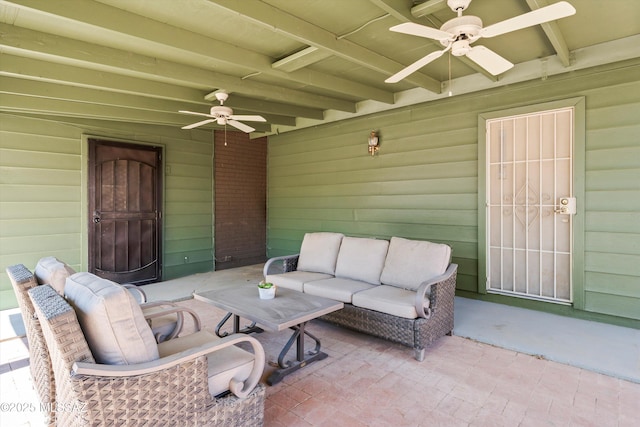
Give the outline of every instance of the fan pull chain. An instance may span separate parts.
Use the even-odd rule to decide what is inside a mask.
[[[452,86],[451,88],[452,83],[451,70],[451,50],[449,51],[448,60],[448,71],[449,85],[449,89],[448,96],[452,96],[453,95],[452,90]]]

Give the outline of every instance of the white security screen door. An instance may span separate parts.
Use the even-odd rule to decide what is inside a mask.
[[[487,220],[487,291],[568,304],[572,302],[572,224],[576,206],[576,201],[573,194],[573,131],[574,111],[572,107],[550,111],[486,120],[487,176],[486,180]]]

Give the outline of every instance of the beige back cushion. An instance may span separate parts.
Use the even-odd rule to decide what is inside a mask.
[[[119,365],[135,364],[155,360],[159,358],[158,348],[151,330],[144,317],[141,309],[133,296],[123,286],[108,280],[100,278],[90,273],[82,272],[73,275],[67,279],[65,290],[66,298],[74,308],[88,344],[97,362],[102,364]]]
[[[412,240],[396,237],[392,237],[384,267],[381,276],[381,283],[408,289],[417,289],[422,282],[442,274],[446,271],[451,259],[451,249],[448,245],[429,242]]]
[[[49,256],[40,259],[37,264],[35,269],[34,274],[39,284],[50,284],[60,295],[64,295],[64,289],[67,278],[76,273],[70,266],[53,256]]]
[[[372,284],[380,285],[380,277],[384,264],[387,253],[389,242],[385,240],[380,240],[369,238],[344,237],[340,249],[336,266],[335,276],[345,278],[362,281]]]
[[[343,238],[343,234],[330,232],[315,232],[313,233],[306,233],[301,246],[297,269],[303,271],[323,273],[335,275],[336,262],[341,242]]]

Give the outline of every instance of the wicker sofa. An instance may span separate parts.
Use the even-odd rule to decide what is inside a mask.
[[[345,236],[340,233],[319,232],[305,234],[299,254],[271,258],[266,262],[263,272],[265,280],[276,285],[315,295],[342,301],[345,308],[320,318],[329,322],[396,342],[413,348],[418,361],[424,360],[425,348],[440,337],[451,334],[454,324],[454,300],[457,270],[457,265],[451,263],[451,249],[448,245],[393,237],[389,240]]]

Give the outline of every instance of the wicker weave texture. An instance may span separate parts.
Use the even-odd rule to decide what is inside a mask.
[[[48,407],[52,407],[55,402],[55,393],[54,376],[47,347],[39,320],[35,318],[33,305],[28,295],[28,290],[37,286],[37,282],[31,271],[21,264],[5,268],[8,275],[16,296],[24,323],[29,349],[30,369],[33,382],[41,403]],[[49,411],[44,415],[48,425],[55,425],[55,415],[53,411]]]
[[[448,279],[432,286],[430,297],[431,317],[427,318],[408,319],[346,304],[343,309],[326,315],[320,318],[332,323],[392,341],[419,350],[423,349],[439,338],[450,333],[453,329],[454,321],[454,300],[457,269]]]
[[[44,335],[50,350],[55,375],[58,406],[69,410],[57,413],[57,424],[63,426],[101,426],[105,425],[166,426],[258,426],[263,424],[265,387],[259,385],[247,399],[239,399],[232,395],[216,399],[210,396],[208,388],[208,365],[206,356],[201,356],[171,367],[146,374],[125,377],[82,375],[71,372],[75,361],[95,362],[82,333],[74,310],[50,287],[45,285],[32,289],[30,293],[36,312],[42,323]]]

